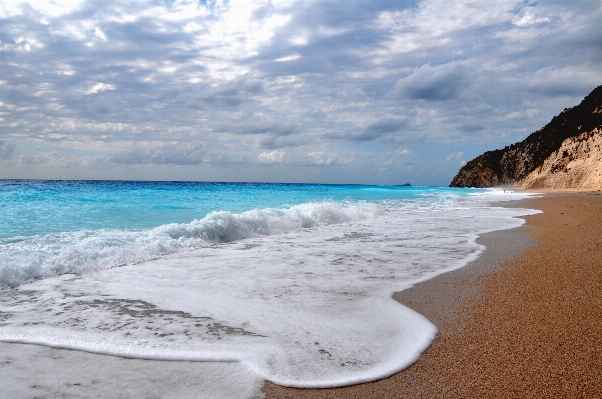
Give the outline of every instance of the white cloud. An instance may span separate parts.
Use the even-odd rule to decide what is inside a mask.
[[[455,159],[460,159],[464,156],[464,152],[460,151],[460,152],[450,154],[446,156],[445,160],[448,162]]]
[[[537,2],[531,3],[531,4],[527,1],[522,3],[516,11],[516,16],[513,18],[512,23],[517,26],[522,27],[526,27],[534,25],[539,24],[550,22],[551,19],[547,17],[539,15],[542,8],[536,7]]]
[[[301,56],[297,54],[295,55],[288,56],[280,58],[279,58],[274,61],[278,62],[282,62],[293,61],[298,59],[302,57]]]
[[[258,157],[259,162],[263,163],[276,164],[282,163],[286,154],[286,152],[281,150],[273,150],[275,151],[261,153]]]
[[[104,42],[108,41],[107,40],[107,38],[105,34],[100,28],[96,27],[95,30],[94,36],[98,39]]]
[[[79,7],[83,0],[3,0],[0,4],[0,17],[4,18],[22,14],[22,5],[26,4],[30,7],[47,15],[55,17],[62,15],[69,14]]]
[[[316,165],[328,165],[332,164],[337,161],[336,160],[336,154],[333,156],[324,152],[314,152],[307,154],[307,155],[310,160],[310,163]]]
[[[93,85],[84,93],[88,94],[92,94],[104,91],[111,90],[115,90],[115,85],[111,84],[99,83],[97,83]]]
[[[602,12],[601,2],[519,2],[515,0],[473,1],[419,0],[415,2],[369,2],[236,0],[121,2],[30,1],[24,8],[13,2],[0,2],[0,72],[0,136],[18,149],[39,146],[38,152],[76,158],[72,151],[99,151],[115,171],[150,170],[184,174],[182,163],[203,169],[203,176],[217,176],[228,168],[231,179],[280,180],[297,177],[292,168],[302,167],[310,180],[344,179],[370,183],[375,179],[445,184],[453,177],[440,173],[442,154],[455,153],[449,165],[462,161],[459,149],[472,157],[485,148],[499,148],[522,139],[564,108],[576,104],[602,80],[602,32],[598,27]],[[13,150],[4,164],[17,161]]]

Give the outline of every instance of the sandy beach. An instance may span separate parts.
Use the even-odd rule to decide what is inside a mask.
[[[483,242],[489,248],[479,260],[461,270],[443,275],[394,296],[397,300],[423,314],[439,328],[439,335],[433,344],[414,365],[396,375],[376,382],[334,389],[304,390],[279,387],[268,382],[263,389],[268,398],[512,398],[520,397],[545,398],[602,398],[602,332],[599,327],[602,316],[602,197],[601,192],[549,191],[542,197],[513,205],[541,209],[545,213],[526,217],[526,226],[513,231],[499,232],[482,237]]]
[[[600,329],[602,317],[602,238],[600,234],[602,223],[602,192],[549,192],[543,197],[499,205],[540,209],[545,213],[527,217],[525,227],[486,234],[478,240],[488,248],[477,261],[459,270],[444,274],[394,295],[395,299],[424,315],[438,327],[439,335],[433,344],[414,365],[392,377],[371,383],[333,389],[293,389],[280,387],[268,382],[264,387],[267,398],[457,398],[476,397],[593,398],[602,397],[602,336]],[[6,397],[24,398],[83,397],[146,397],[169,398],[198,397],[200,382],[207,371],[204,363],[150,361],[115,357],[39,346],[0,343],[0,385]],[[205,389],[211,390],[211,384],[205,384]]]

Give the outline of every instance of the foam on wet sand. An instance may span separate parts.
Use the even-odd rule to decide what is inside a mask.
[[[342,388],[322,390],[300,390],[284,388],[267,383],[264,389],[268,398],[463,398],[467,397],[500,398],[531,397],[599,397],[602,390],[602,336],[599,323],[602,318],[602,245],[600,234],[602,223],[602,196],[599,192],[551,191],[541,198],[529,200],[527,204],[510,204],[544,210],[543,214],[526,217],[527,225],[522,231],[538,243],[525,251],[519,243],[505,240],[509,235],[504,232],[492,233],[487,239],[493,241],[490,248],[505,247],[519,254],[499,264],[496,254],[491,262],[472,265],[425,282],[395,297],[430,319],[439,329],[438,337],[417,363],[392,377],[371,383]],[[514,230],[514,237],[522,241],[521,235]]]
[[[89,275],[66,275],[29,284],[4,292],[0,302],[6,311],[0,335],[5,342],[28,343],[142,359],[165,360],[212,361],[216,369],[206,369],[187,393],[179,392],[179,397],[253,397],[262,378],[290,386],[319,387],[359,383],[388,376],[412,364],[434,337],[435,327],[421,315],[390,300],[392,290],[405,288],[442,272],[463,266],[481,252],[482,247],[474,243],[475,234],[522,224],[513,215],[533,213],[523,209],[518,211],[489,207],[486,200],[466,206],[438,206],[350,223],[296,231],[163,258],[146,264],[102,271]],[[14,355],[4,363],[5,376],[15,375],[15,365],[28,363]],[[56,368],[70,369],[80,361],[71,359],[65,364],[58,363]],[[229,380],[247,381],[239,390]],[[78,367],[72,375],[81,375],[83,368]],[[57,389],[57,385],[48,384],[50,390]],[[151,375],[159,369],[150,366]]]

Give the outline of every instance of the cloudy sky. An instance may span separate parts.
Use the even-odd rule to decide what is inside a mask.
[[[501,0],[362,0],[358,1],[260,0],[39,1],[17,2],[0,0],[0,178],[113,179],[354,183],[447,185],[462,164],[486,150],[502,147],[525,138],[565,108],[578,104],[585,95],[602,83],[602,4],[599,0],[533,1]]]

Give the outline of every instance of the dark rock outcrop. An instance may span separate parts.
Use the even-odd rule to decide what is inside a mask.
[[[559,158],[558,151],[566,140],[581,136],[586,133],[599,134],[600,130],[595,128],[602,126],[602,85],[590,92],[578,106],[571,108],[567,108],[541,129],[531,134],[524,140],[501,149],[486,152],[472,160],[462,167],[451,183],[449,187],[482,187],[505,186],[521,186],[527,177],[531,178],[541,169],[545,161],[552,156]],[[565,161],[557,161],[567,163],[571,161],[567,155]]]

